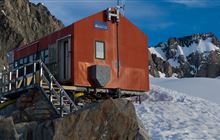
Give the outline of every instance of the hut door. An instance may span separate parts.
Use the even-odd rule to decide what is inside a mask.
[[[58,51],[59,55],[59,80],[63,82],[69,81],[71,78],[71,38],[69,37],[62,39],[58,41],[59,47],[59,53]]]
[[[58,57],[57,44],[55,43],[50,45],[49,46],[49,64],[48,64],[50,71],[55,77],[57,80],[58,76],[58,70],[57,72],[58,66]]]

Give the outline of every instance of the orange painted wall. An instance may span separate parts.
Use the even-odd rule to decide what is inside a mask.
[[[87,71],[89,66],[97,64],[102,65],[109,65],[111,68],[111,78],[109,82],[106,87],[109,88],[120,88],[130,90],[134,90],[145,91],[149,90],[148,74],[147,53],[147,39],[146,35],[125,18],[121,16],[121,20],[119,24],[119,34],[120,62],[121,65],[120,70],[120,75],[118,79],[117,74],[117,70],[116,66],[117,58],[117,50],[116,43],[117,45],[116,32],[116,24],[108,21],[108,30],[103,30],[94,28],[94,21],[96,20],[104,22],[107,22],[105,16],[105,12],[101,12],[94,15],[84,19],[74,24],[74,79],[73,81],[75,85],[92,86],[89,82],[88,71]],[[104,60],[95,59],[95,42],[96,40],[105,42],[106,54],[106,59]]]

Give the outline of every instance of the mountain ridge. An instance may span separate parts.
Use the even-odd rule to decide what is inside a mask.
[[[166,42],[162,42],[150,48],[149,49],[149,63],[150,73],[152,76],[159,77],[161,73],[167,77],[170,77],[174,75],[177,77],[216,77],[220,75],[220,43],[217,37],[212,33],[203,33],[201,34],[195,34],[178,38],[169,38]]]

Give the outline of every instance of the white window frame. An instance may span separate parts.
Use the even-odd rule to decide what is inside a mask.
[[[105,42],[104,41],[100,41],[96,40],[95,43],[95,57],[96,59],[100,59],[104,60],[106,58],[105,49]],[[100,47],[101,47],[101,46],[97,46],[100,45],[101,43],[102,45],[102,48],[97,48]]]

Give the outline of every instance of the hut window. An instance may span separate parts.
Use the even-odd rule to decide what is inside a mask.
[[[40,57],[42,61],[44,58],[44,50],[41,51],[41,56]]]
[[[29,61],[32,62],[33,62],[34,58],[33,60],[33,54],[29,56]]]
[[[23,59],[22,57],[19,61],[19,66],[23,65]]]
[[[14,68],[17,68],[18,66],[18,61],[15,61],[14,64]]]
[[[36,52],[33,56],[33,60],[37,60],[38,58],[37,59],[37,55]]]
[[[95,55],[97,59],[105,59],[105,43],[100,41],[96,41],[95,46]]]
[[[44,52],[44,63],[47,64],[48,64],[49,60],[48,55],[48,49],[45,49]]]
[[[28,58],[26,56],[23,61],[24,64],[27,64],[28,62]]]

